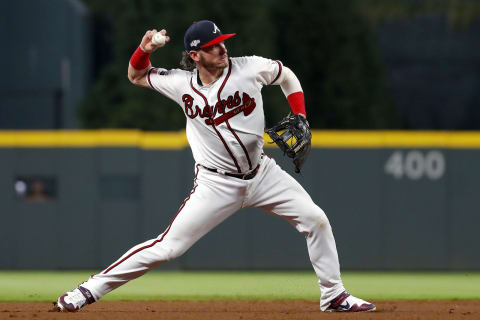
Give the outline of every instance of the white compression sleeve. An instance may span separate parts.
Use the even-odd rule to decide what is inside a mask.
[[[294,73],[287,67],[283,66],[282,74],[279,78],[275,83],[280,85],[283,92],[286,97],[287,97],[291,94],[296,92],[303,91],[300,82]]]

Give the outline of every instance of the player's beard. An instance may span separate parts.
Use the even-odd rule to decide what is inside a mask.
[[[212,62],[213,61],[208,61],[201,55],[199,55],[201,65],[207,69],[223,69],[228,66],[228,58],[221,62],[216,61]]]

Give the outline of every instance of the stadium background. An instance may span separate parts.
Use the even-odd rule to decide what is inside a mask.
[[[154,65],[178,66],[184,28],[194,20],[208,18],[217,21],[224,32],[238,32],[236,39],[229,44],[230,55],[256,54],[280,59],[297,73],[305,90],[309,117],[314,131],[314,149],[302,176],[295,176],[330,217],[334,230],[343,270],[433,270],[473,272],[480,268],[476,231],[479,221],[477,202],[479,183],[480,113],[478,108],[480,7],[476,1],[249,1],[238,3],[223,0],[210,7],[184,1],[128,1],[24,0],[1,3],[2,69],[0,100],[0,209],[2,220],[0,227],[1,270],[30,270],[101,269],[132,245],[161,233],[190,189],[194,166],[182,130],[185,121],[179,108],[157,94],[130,86],[126,77],[127,61],[147,27],[168,28],[173,43],[152,58]],[[311,270],[302,236],[284,222],[254,209],[236,214],[203,239],[184,256],[159,268],[182,270],[216,269],[239,270]],[[267,124],[274,123],[289,111],[279,88],[265,88]],[[291,173],[290,163],[274,148],[266,149]]]

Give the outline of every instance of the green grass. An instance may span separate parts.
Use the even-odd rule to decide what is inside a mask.
[[[236,299],[240,300],[257,299],[319,299],[320,295],[314,272],[192,272],[153,271],[129,283],[107,295],[103,300],[191,300]],[[465,272],[461,273],[417,272],[413,273],[381,272],[346,272],[341,276],[348,291],[363,298],[375,300],[402,299],[480,299],[480,273]],[[84,271],[73,272],[57,271],[2,271],[0,275],[0,301],[53,301],[62,293],[74,287],[88,278],[92,272]]]

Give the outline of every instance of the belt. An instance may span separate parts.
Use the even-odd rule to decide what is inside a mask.
[[[255,177],[258,172],[260,165],[259,163],[256,168],[253,170],[245,174],[241,174],[241,173],[238,174],[220,171],[216,169],[210,168],[203,166],[206,169],[210,171],[215,172],[229,176],[244,180],[249,180]]]

